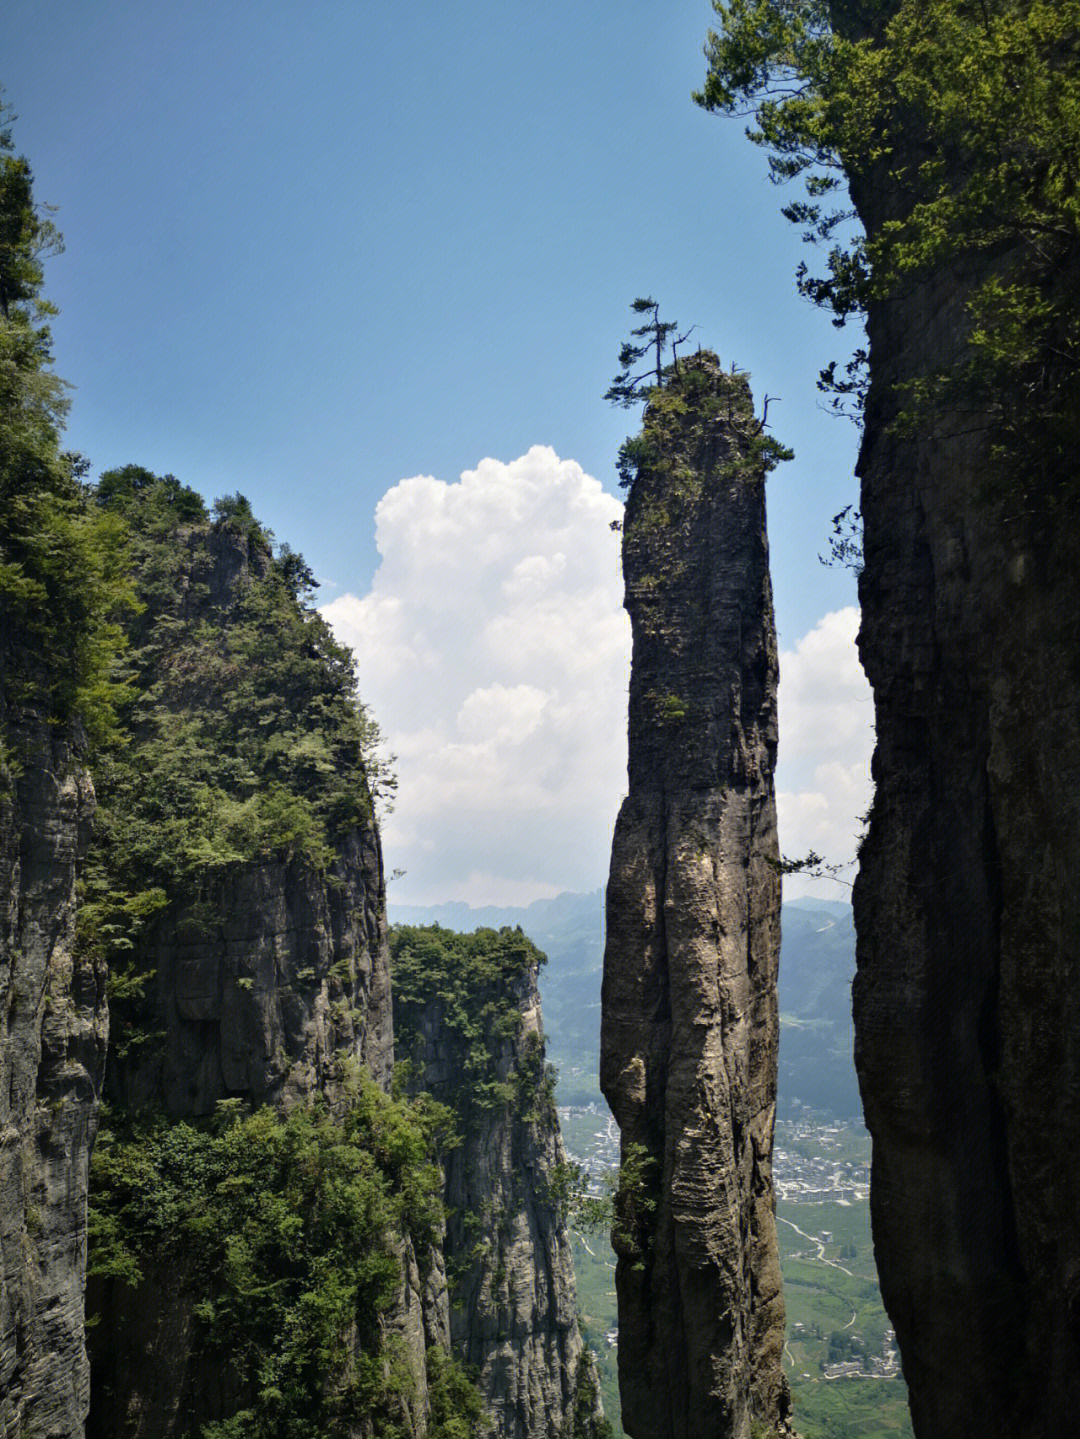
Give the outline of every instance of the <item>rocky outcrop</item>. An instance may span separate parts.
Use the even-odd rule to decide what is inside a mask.
[[[590,1439],[601,1412],[594,1390],[584,1404],[578,1388],[587,1381],[578,1326],[574,1272],[561,1183],[566,1179],[567,1162],[544,1062],[542,1021],[535,956],[513,975],[494,978],[472,991],[468,1007],[480,1020],[470,1034],[449,1018],[435,982],[428,996],[394,1001],[399,1053],[412,1063],[412,1085],[455,1109],[461,1140],[444,1158],[447,1223],[445,1255],[451,1283],[450,1331],[453,1349],[473,1370],[497,1439]],[[491,1057],[485,1073],[490,1099],[480,1104],[464,1077],[476,1043],[487,1046]]]
[[[114,957],[118,969],[145,977],[134,1004],[118,1004],[106,1084],[109,1100],[132,1110],[162,1109],[173,1117],[208,1115],[222,1098],[287,1105],[333,1089],[335,1065],[346,1056],[363,1064],[383,1088],[388,1086],[393,1048],[382,856],[362,762],[350,754],[349,776],[363,800],[361,817],[348,829],[339,829],[318,864],[287,842],[254,857],[210,856],[181,870],[181,879],[134,864],[121,851],[138,852],[123,828],[123,811],[131,807],[131,780],[103,791],[103,803],[121,813],[109,828],[116,869],[128,887],[156,882],[165,906],[134,934],[132,947]],[[139,692],[129,749],[153,765],[162,733],[198,726],[190,764],[208,767],[200,748],[218,745],[220,788],[250,793],[253,744],[243,715],[217,734],[208,724],[227,695],[239,642],[239,663],[263,657],[261,634],[286,653],[316,646],[320,638],[284,628],[305,612],[273,582],[270,544],[245,509],[242,523],[177,523],[170,534],[150,533],[138,563],[140,597],[147,608],[134,620],[132,638]],[[326,742],[314,727],[285,732],[291,706],[311,702],[310,693],[267,692],[264,686],[257,725],[287,748]],[[291,786],[318,792],[308,775]],[[131,512],[138,535],[142,516],[137,505]],[[174,874],[184,861],[168,856]],[[171,815],[160,814],[164,836]]]
[[[85,1432],[88,1439],[186,1439],[195,1421],[200,1426],[227,1423],[250,1401],[250,1392],[241,1381],[231,1355],[207,1348],[195,1308],[204,1295],[195,1272],[147,1265],[137,1287],[112,1280],[90,1280],[88,1309],[96,1317],[87,1337],[93,1365],[93,1398]],[[413,1245],[407,1238],[394,1243],[402,1280],[393,1301],[380,1320],[396,1361],[408,1370],[409,1378],[392,1418],[409,1439],[424,1435],[429,1414],[427,1352],[434,1345],[449,1349],[449,1313],[441,1252],[431,1248],[419,1261]],[[335,1429],[345,1439],[373,1439],[374,1427],[368,1418]]]
[[[211,861],[170,885],[167,870],[139,869],[128,817],[133,798],[121,774],[105,793],[108,885],[148,894],[156,911],[114,957],[126,997],[117,1005],[105,1087],[116,1115],[166,1115],[171,1121],[209,1117],[222,1100],[284,1113],[321,1095],[342,1113],[358,1066],[388,1090],[394,1056],[382,853],[362,761],[353,750],[348,777],[359,797],[361,818],[334,835],[320,865],[301,852]],[[290,644],[308,662],[323,633],[306,631],[305,613],[279,590],[253,600],[273,579],[270,547],[245,509],[238,524],[181,523],[165,534],[151,530],[137,559],[147,608],[134,622],[132,640],[140,695],[128,753],[150,754],[159,735],[194,727],[197,757],[204,725],[221,703],[221,667],[259,624],[287,656]],[[203,1344],[195,1310],[207,1291],[168,1263],[141,1254],[138,1286],[109,1274],[91,1279],[88,1296],[93,1377],[89,1438],[165,1439],[232,1416],[245,1397],[229,1361]],[[448,1345],[448,1313],[442,1255],[436,1246],[421,1253],[403,1233],[390,1239],[401,1269],[400,1289],[380,1319],[381,1331],[412,1372],[397,1419],[410,1434],[423,1432],[427,1415],[426,1352],[432,1344]],[[270,735],[294,714],[292,695],[266,691],[262,725]],[[220,785],[234,784],[236,760],[219,751]],[[242,716],[224,740],[251,754]],[[135,471],[137,485],[154,497],[166,483]],[[302,671],[301,704],[320,672]],[[281,747],[302,747],[305,737],[289,734]],[[278,606],[268,622],[258,604]],[[138,542],[142,517],[132,510]],[[371,1431],[359,1422],[357,1439]]]
[[[874,1240],[884,1302],[895,1326],[918,1439],[1043,1439],[1070,1426],[1080,1407],[1080,1072],[1079,899],[1074,877],[1080,867],[1080,539],[1074,509],[1049,507],[1038,495],[1038,456],[1013,458],[1004,477],[990,450],[998,436],[976,417],[933,419],[916,441],[892,433],[901,383],[960,363],[970,319],[965,307],[979,268],[959,261],[868,312],[872,380],[859,468],[865,536],[860,653],[875,694],[875,798],[854,898],[858,942],[854,1005],[856,1060],[873,1150],[871,1205]],[[870,233],[885,220],[885,199],[864,181],[853,192]]]
[[[152,1008],[139,1019],[154,1038],[109,1059],[109,1096],[132,1108],[162,1107],[173,1116],[208,1115],[222,1098],[242,1098],[253,1104],[291,1104],[334,1089],[337,1063],[346,1055],[364,1064],[383,1087],[388,1086],[393,1047],[381,850],[373,825],[342,837],[330,870],[320,873],[302,861],[275,860],[237,867],[222,880],[208,883],[196,901],[171,907],[140,943],[139,965],[151,971]]]
[[[386,1088],[393,1058],[382,859],[375,824],[342,838],[334,865],[322,875],[297,860],[241,867],[190,906],[180,905],[147,933],[140,961],[153,970],[151,1009],[140,1016],[155,1038],[110,1061],[109,1093],[133,1110],[163,1110],[174,1119],[207,1116],[222,1099],[275,1105],[281,1112],[321,1094],[339,1102],[350,1064],[362,1063]],[[193,1314],[201,1292],[173,1267],[145,1263],[138,1287],[114,1278],[91,1278],[86,1304],[95,1321],[87,1336],[93,1377],[87,1439],[164,1439],[188,1434],[194,1415],[201,1424],[226,1421],[243,1405],[244,1394],[226,1357],[207,1352]],[[449,1318],[442,1254],[434,1246],[420,1255],[406,1234],[393,1241],[402,1276],[398,1294],[380,1321],[413,1375],[399,1419],[408,1435],[424,1433],[427,1413],[426,1352],[434,1344],[449,1347]],[[358,1423],[349,1439],[368,1439],[371,1427]]]
[[[703,352],[652,397],[626,508],[623,559],[633,641],[630,699],[629,790],[616,825],[608,890],[600,1082],[621,1129],[624,1175],[616,1222],[620,1386],[625,1430],[638,1439],[748,1439],[754,1424],[783,1428],[790,1401],[781,1368],[784,1322],[771,1171],[778,1034],[776,989],[780,888],[774,797],[777,662],[765,521],[765,467],[748,384]]]
[[[3,712],[6,754],[0,789],[0,1435],[10,1439],[32,1434],[58,1439],[81,1434],[89,1400],[89,1372],[83,1338],[87,1176],[97,1118],[107,1027],[104,973],[75,948],[75,885],[94,807],[93,786],[72,747],[72,734],[51,724],[47,714]]]

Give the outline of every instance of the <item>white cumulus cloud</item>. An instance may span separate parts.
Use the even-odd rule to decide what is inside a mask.
[[[859,610],[850,607],[824,615],[810,632],[780,656],[778,806],[781,849],[794,859],[814,850],[830,863],[846,864],[841,876],[849,883],[853,877],[856,846],[862,830],[861,817],[868,809],[872,795],[870,763],[874,740],[872,695],[858,659],[855,641],[859,624]],[[787,898],[811,893],[824,898],[843,898],[851,891],[834,881],[793,876],[784,881]]]
[[[618,536],[609,528],[623,507],[576,464],[539,445],[510,464],[487,458],[452,484],[428,476],[401,480],[376,508],[376,539],[381,561],[368,594],[339,596],[322,610],[340,638],[356,651],[361,690],[397,757],[399,788],[396,808],[383,825],[387,864],[407,870],[393,892],[398,903],[467,899],[472,903],[522,903],[567,889],[589,890],[605,879],[612,828],[626,780],[626,705],[630,644],[618,565]]]
[[[626,707],[631,640],[618,565],[619,537],[609,529],[623,507],[576,464],[539,445],[510,464],[487,458],[453,484],[427,476],[401,480],[375,509],[380,564],[367,595],[341,594],[322,609],[340,639],[356,651],[361,691],[397,757],[399,788],[395,810],[382,825],[387,864],[407,871],[392,892],[400,904],[462,899],[474,904],[521,904],[565,890],[591,890],[606,879],[613,823],[626,785]],[[779,806],[782,851],[794,857],[813,849],[832,862],[853,860],[860,816],[869,805],[873,707],[854,647],[859,611],[851,608],[826,615],[781,658]],[[788,879],[785,892],[844,897],[844,887]]]

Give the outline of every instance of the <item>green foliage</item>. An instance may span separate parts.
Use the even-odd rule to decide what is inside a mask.
[[[10,127],[3,124],[6,112],[0,106],[0,602],[8,624],[0,664],[8,701],[39,706],[61,722],[78,713],[92,742],[102,743],[115,732],[117,711],[126,691],[112,671],[125,640],[118,619],[135,606],[127,566],[125,527],[115,517],[103,515],[89,502],[80,480],[85,467],[78,457],[60,452],[59,437],[66,406],[63,383],[51,372],[51,338],[46,319],[56,311],[41,295],[43,256],[63,248],[58,231],[34,204],[31,171],[25,159],[14,156]]]
[[[182,896],[189,911],[224,869],[262,859],[295,859],[321,870],[332,867],[341,835],[370,821],[374,796],[392,791],[393,780],[376,754],[379,729],[357,700],[353,660],[308,601],[314,583],[302,558],[286,548],[274,559],[268,537],[241,496],[218,502],[212,520],[200,496],[173,478],[130,466],[102,475],[93,508],[101,522],[124,527],[138,604],[127,625],[126,705],[123,729],[102,752],[94,774],[99,800],[96,842],[86,865],[79,928],[81,943],[110,962],[116,999],[136,998],[139,933],[165,905]],[[114,1010],[114,1031],[121,1044],[148,1037],[132,1005]]]
[[[356,1422],[373,1418],[382,1434],[413,1381],[383,1333],[380,1321],[402,1278],[393,1238],[408,1233],[422,1256],[442,1231],[442,1176],[432,1157],[451,1131],[448,1112],[424,1097],[408,1105],[388,1099],[366,1075],[359,1076],[341,1116],[318,1102],[282,1117],[267,1108],[246,1116],[237,1100],[223,1103],[212,1125],[129,1117],[115,1130],[107,1117],[93,1155],[89,1269],[97,1277],[136,1286],[149,1276],[183,1285],[193,1300],[201,1348],[226,1357],[242,1388],[242,1405],[227,1421],[203,1428],[203,1439],[324,1439],[353,1432]],[[470,1439],[478,1433],[479,1398],[449,1357],[433,1360],[442,1439]]]
[[[430,1417],[426,1439],[477,1439],[491,1430],[485,1419],[480,1396],[465,1367],[444,1349],[434,1346],[427,1350],[427,1368]]]
[[[624,1150],[619,1168],[605,1176],[605,1193],[595,1196],[587,1193],[581,1173],[568,1179],[568,1201],[571,1221],[575,1227],[587,1233],[610,1232],[612,1247],[621,1258],[631,1259],[636,1266],[641,1266],[651,1243],[651,1220],[657,1206],[658,1164],[642,1143],[630,1143]]]
[[[687,338],[691,331],[676,337],[677,323],[659,321],[659,304],[651,298],[639,297],[632,302],[631,308],[635,314],[651,316],[642,325],[633,329],[631,333],[632,339],[621,346],[619,356],[620,371],[605,394],[604,399],[623,407],[630,407],[648,397],[652,390],[652,380],[657,387],[664,385],[664,356],[669,346],[673,350],[674,364],[677,369],[677,346]],[[651,351],[653,358],[648,368],[635,375],[630,372]],[[632,343],[637,338],[644,341],[639,344]]]
[[[557,1075],[553,1067],[545,1062],[545,1039],[539,1032],[531,1031],[522,1036],[512,1074],[514,1114],[526,1123],[550,1122],[556,1124],[554,1099]]]
[[[614,1430],[606,1418],[598,1418],[596,1414],[599,1400],[599,1383],[595,1360],[591,1351],[586,1347],[582,1352],[579,1363],[568,1439],[613,1439]]]
[[[794,454],[765,431],[765,419],[754,417],[747,377],[733,368],[729,374],[719,369],[713,355],[700,351],[663,370],[660,383],[649,388],[641,433],[625,440],[618,453],[617,468],[623,488],[632,488],[640,475],[647,473],[661,483],[657,492],[663,496],[663,505],[654,494],[638,508],[634,529],[657,530],[671,524],[673,505],[699,498],[704,480],[700,464],[718,430],[734,441],[720,470],[723,479],[757,478]]]
[[[829,558],[819,555],[819,561],[828,567],[846,568],[858,576],[862,571],[864,559],[863,548],[863,533],[861,512],[853,505],[849,504],[833,517],[831,534],[828,538]]]
[[[735,432],[743,455],[730,463],[746,474],[755,466],[770,472],[779,462],[792,458],[792,452],[764,433],[766,420],[756,421],[749,403],[749,392],[745,377],[732,369],[730,377],[705,366],[701,350],[680,363],[676,347],[692,332],[688,331],[671,342],[674,359],[666,366],[662,358],[676,325],[658,320],[658,305],[652,299],[636,299],[633,309],[652,313],[652,320],[631,333],[652,336],[645,346],[623,345],[619,357],[623,369],[604,397],[624,407],[646,401],[642,433],[627,438],[618,451],[616,467],[621,487],[630,488],[644,469],[665,477],[676,495],[685,498],[700,493],[701,478],[685,461],[691,447],[698,448],[718,422],[723,421]],[[655,349],[655,366],[635,376],[629,374],[633,366],[649,349]],[[662,520],[657,512],[656,525],[669,523],[665,511]]]
[[[750,138],[767,149],[774,180],[802,179],[807,197],[784,208],[810,243],[828,250],[822,272],[800,266],[800,288],[842,322],[874,300],[889,298],[949,263],[962,261],[969,277],[967,356],[948,373],[918,376],[899,426],[910,435],[949,414],[960,427],[993,426],[1002,452],[1027,447],[1054,476],[1071,470],[1080,402],[1080,311],[1075,274],[1080,236],[1080,189],[1076,182],[1076,156],[1080,151],[1080,0],[867,0],[834,4],[815,0],[713,0],[721,23],[708,42],[709,73],[698,101],[710,110],[754,115]],[[861,388],[862,354],[847,382],[837,382],[834,365],[822,373],[822,385],[841,401]],[[864,211],[869,200],[878,218],[870,234],[859,232],[844,192],[847,181]]]
[[[519,928],[481,929],[466,935],[434,925],[429,927],[397,925],[390,932],[391,966],[395,999],[395,1038],[400,1051],[416,1063],[423,1040],[422,1025],[425,1013],[437,1004],[441,1027],[461,1056],[460,1078],[451,1101],[465,1124],[473,1123],[480,1113],[511,1107],[527,1122],[552,1112],[554,1080],[544,1061],[543,1041],[539,1035],[524,1035],[513,1070],[504,1078],[497,1057],[504,1043],[518,1038],[522,1027],[521,984],[531,969],[545,963],[545,957]]]
[[[657,718],[660,723],[673,724],[680,724],[687,718],[688,708],[686,701],[676,694],[672,693],[663,694],[651,693],[650,697],[656,706]]]

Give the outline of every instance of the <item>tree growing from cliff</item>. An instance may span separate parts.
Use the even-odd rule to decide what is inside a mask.
[[[1080,418],[1080,303],[1068,276],[1080,244],[1080,193],[1075,162],[1080,149],[1080,0],[901,0],[889,5],[838,0],[712,0],[720,22],[707,41],[708,75],[696,101],[713,112],[752,115],[751,140],[765,148],[774,181],[803,180],[806,195],[782,209],[810,244],[826,248],[824,267],[799,266],[798,288],[842,324],[870,303],[922,283],[942,264],[964,258],[981,277],[970,286],[965,361],[909,384],[899,428],[913,434],[933,421],[995,429],[999,452],[1038,454],[1059,480],[1073,473],[1074,438]],[[861,352],[843,380],[832,365],[823,369],[819,386],[842,404],[859,403],[866,381],[866,355]],[[887,198],[889,218],[870,235],[861,232],[846,186],[860,194],[877,193]],[[918,132],[923,139],[914,159],[903,137]],[[1008,253],[1008,267],[982,262]]]
[[[649,315],[649,319],[631,331],[631,339],[622,344],[619,354],[620,373],[615,377],[604,398],[612,403],[628,408],[646,398],[650,387],[664,384],[665,353],[671,348],[674,366],[678,365],[678,345],[688,338],[694,327],[677,336],[677,323],[659,320],[659,304],[651,298],[639,297],[632,302],[631,309],[637,315]],[[632,373],[637,365],[650,353],[652,357],[647,367],[636,374]]]
[[[116,617],[135,606],[127,566],[125,526],[116,516],[105,515],[90,503],[82,482],[86,462],[59,447],[66,402],[63,383],[52,371],[51,337],[47,321],[56,309],[42,296],[42,257],[62,249],[60,235],[34,201],[32,172],[26,160],[14,153],[8,108],[0,106],[0,604],[7,622],[0,646],[0,666],[8,699],[46,706],[57,721],[78,713],[92,740],[100,740],[112,731],[125,688],[112,671],[124,638]]]

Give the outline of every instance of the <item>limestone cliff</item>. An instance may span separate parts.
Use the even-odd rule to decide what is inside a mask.
[[[382,855],[350,691],[348,658],[300,598],[303,563],[287,551],[278,560],[243,501],[229,502],[211,522],[190,490],[133,469],[104,477],[98,497],[121,511],[131,528],[141,612],[130,625],[136,692],[124,745],[102,760],[101,830],[87,876],[87,941],[111,960],[115,1023],[106,1079],[112,1129],[104,1152],[98,1258],[88,1297],[93,1380],[88,1435],[160,1438],[227,1421],[250,1405],[254,1381],[228,1344],[208,1342],[207,1305],[220,1300],[199,1243],[178,1245],[168,1233],[142,1242],[138,1190],[151,1182],[191,1219],[222,1192],[169,1189],[157,1163],[169,1124],[272,1105],[283,1119],[317,1100],[328,1103],[345,1139],[353,1121],[355,1076],[367,1073],[385,1091],[394,1059]],[[379,1279],[367,1330],[346,1341],[340,1362],[346,1377],[375,1348],[404,1369],[385,1412],[412,1434],[424,1431],[429,1411],[426,1354],[431,1345],[448,1346],[448,1309],[439,1227],[422,1240],[399,1221],[400,1199],[364,1242],[390,1261],[397,1280]],[[343,1402],[337,1434],[370,1435],[370,1406]],[[180,1128],[181,1143],[201,1143],[202,1165],[214,1159],[209,1130]],[[372,1205],[393,1194],[393,1166],[382,1160]],[[377,1113],[363,1130],[364,1143],[380,1144]]]
[[[107,1076],[108,1099],[129,1109],[162,1108],[173,1116],[210,1114],[219,1100],[235,1096],[257,1104],[305,1099],[332,1086],[334,1061],[350,1054],[386,1087],[393,1059],[383,864],[362,759],[347,728],[349,700],[333,670],[342,663],[316,614],[301,608],[250,511],[209,524],[172,512],[164,523],[149,511],[155,486],[149,480],[128,501],[126,515],[136,534],[139,596],[146,608],[133,625],[133,659],[139,688],[127,746],[103,764],[101,829],[91,898],[111,961],[115,1019]],[[117,889],[140,891],[146,900],[136,919],[110,896]],[[343,823],[326,801],[332,778],[353,810]],[[126,944],[119,948],[108,936],[126,923]],[[120,484],[105,482],[110,501]]]
[[[1080,535],[1073,506],[1047,503],[1037,449],[1003,463],[991,451],[1001,437],[987,415],[930,416],[918,439],[904,439],[893,428],[905,381],[962,364],[970,319],[965,304],[989,263],[1022,264],[1022,256],[998,255],[991,261],[955,261],[868,311],[872,381],[859,466],[865,534],[860,654],[875,693],[875,799],[855,890],[858,965],[854,991],[856,1060],[873,1148],[871,1203],[874,1239],[884,1301],[895,1326],[918,1439],[1042,1439],[1068,1429],[1080,1407],[1080,1055],[1080,996],[1075,975],[1080,943],[1080,900],[1074,878],[1080,864]],[[871,235],[888,217],[889,197],[866,176],[853,192]],[[1056,284],[1076,283],[1076,263],[1058,269]]]
[[[574,1274],[566,1218],[559,1190],[567,1163],[545,1063],[537,967],[542,957],[519,930],[479,931],[474,935],[400,926],[393,932],[394,1015],[398,1052],[411,1068],[410,1084],[451,1107],[459,1118],[460,1142],[444,1159],[447,1223],[445,1253],[450,1282],[450,1328],[454,1350],[472,1367],[497,1439],[593,1439],[601,1416],[578,1328]]]
[[[412,1101],[388,1095],[394,1056],[384,875],[371,791],[378,778],[368,721],[354,706],[351,662],[307,602],[307,567],[287,550],[276,554],[239,496],[220,503],[213,518],[177,482],[132,469],[103,477],[98,497],[131,525],[141,610],[130,626],[135,694],[126,739],[102,764],[100,840],[86,872],[85,934],[112,963],[114,1045],[107,1070],[108,1121],[95,1152],[90,1290],[92,1382],[89,1439],[181,1439],[189,1434],[364,1439],[378,1433],[477,1436],[484,1403],[505,1439],[594,1439],[598,1407],[578,1332],[569,1242],[556,1191],[564,1158],[543,1058],[534,952],[516,935],[511,976],[475,986],[423,967],[416,982],[437,988],[442,1000],[410,1010],[420,1062]],[[462,1143],[446,1149],[445,1112],[428,1091],[460,1115]],[[450,1351],[479,1371],[477,1391]]]
[[[724,372],[713,354],[700,353],[651,394],[626,509],[623,549],[627,607],[633,624],[628,795],[618,815],[608,887],[600,1082],[620,1126],[625,1173],[616,1226],[620,1385],[624,1428],[636,1439],[747,1439],[754,1424],[784,1427],[790,1401],[781,1368],[784,1323],[771,1172],[778,1032],[776,988],[780,889],[774,798],[777,662],[765,521],[764,473],[769,463],[745,378]]]
[[[75,948],[76,881],[94,807],[93,787],[72,743],[73,733],[31,707],[11,709],[0,700],[0,717],[6,752],[0,783],[0,1280],[0,1435],[7,1439],[34,1433],[59,1439],[81,1433],[89,1399],[89,1372],[83,1340],[87,1177],[102,1078],[107,1021],[103,970]]]

